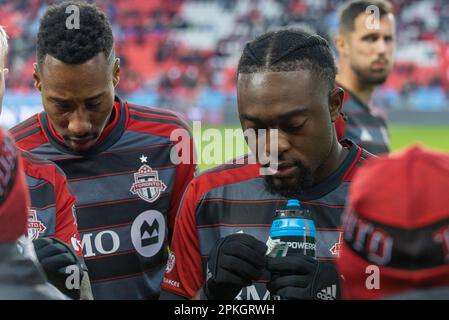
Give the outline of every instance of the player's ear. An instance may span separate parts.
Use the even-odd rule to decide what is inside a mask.
[[[37,63],[34,63],[33,66],[33,76],[34,84],[35,88],[41,91],[41,87],[42,87],[39,70],[39,67]]]
[[[114,62],[113,71],[113,84],[115,88],[118,84],[120,80],[120,59],[118,58],[116,58]]]
[[[332,122],[335,122],[340,115],[341,114],[342,106],[344,95],[344,90],[339,87],[335,87],[331,92],[329,96],[329,109],[331,117]]]
[[[347,51],[347,41],[346,36],[345,36],[341,34],[337,34],[337,35],[335,38],[335,46],[340,56],[341,55],[346,55]]]

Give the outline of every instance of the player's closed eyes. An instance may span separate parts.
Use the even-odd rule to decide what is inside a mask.
[[[64,112],[69,111],[71,109],[71,105],[69,103],[59,102],[55,102],[54,104],[59,111]]]
[[[86,108],[90,109],[90,110],[98,108],[101,104],[101,102],[97,102],[95,103],[90,103],[86,104]]]
[[[281,128],[284,132],[289,133],[296,133],[300,131],[304,126],[307,121],[307,120],[299,124],[291,124],[283,126],[281,126]]]

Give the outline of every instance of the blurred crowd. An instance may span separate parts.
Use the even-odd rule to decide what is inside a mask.
[[[95,1],[106,13],[112,22],[118,56],[121,58],[122,74],[118,90],[121,95],[136,103],[176,109],[192,120],[205,120],[212,123],[220,123],[226,120],[227,111],[233,109],[235,98],[235,70],[239,55],[245,42],[268,29],[285,26],[302,26],[314,30],[328,39],[332,39],[337,27],[337,9],[343,0],[155,0],[122,0],[110,1]],[[448,110],[449,84],[449,12],[449,2],[441,0],[420,1],[416,0],[392,0],[396,12],[398,36],[396,64],[390,78],[375,94],[375,104],[388,109]],[[32,65],[35,60],[35,44],[39,21],[47,6],[56,1],[46,0],[0,0],[1,23],[10,35],[9,74],[7,81],[9,92],[5,102],[6,106],[40,104],[33,85]]]

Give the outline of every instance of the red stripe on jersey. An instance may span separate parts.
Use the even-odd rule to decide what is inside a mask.
[[[331,208],[338,208],[336,209],[344,208],[345,205],[344,204],[338,205],[340,204],[332,205],[320,202],[315,202],[301,201],[302,203],[307,204],[314,206],[319,206]]]
[[[32,117],[26,120],[27,121],[32,120],[37,118],[39,122],[35,124],[11,135],[14,139],[16,143],[16,146],[22,149],[27,150],[31,150],[40,146],[48,141],[48,138],[43,131],[41,122],[40,118],[38,114],[37,114]],[[19,137],[36,128],[39,127],[39,131],[26,136],[22,138]]]
[[[357,162],[358,164],[361,158],[361,154],[363,153],[363,149],[359,148],[356,156],[350,167],[348,169],[345,175],[342,180],[345,182],[349,182],[351,181],[356,170],[354,170],[354,167],[355,169]]]
[[[137,115],[146,120],[140,120],[132,118],[132,112],[127,126],[127,130],[135,131],[136,132],[149,134],[167,138],[171,137],[174,130],[182,130],[187,131],[184,127],[174,123],[166,123],[160,122],[153,118],[148,117],[148,115]],[[176,121],[174,120],[167,120],[169,121]],[[168,119],[161,119],[166,120]]]
[[[37,114],[34,115],[29,118],[25,120],[20,123],[17,124],[8,130],[14,130],[23,125],[25,125],[33,120],[36,120],[37,118]]]
[[[285,199],[279,199],[257,200],[234,200],[218,198],[208,198],[210,199],[205,199],[201,201],[204,202],[214,202],[235,203],[247,203],[251,204],[264,203],[283,202],[287,202],[287,200]],[[320,206],[332,208],[344,208],[344,204],[339,205],[339,204],[335,205],[325,204],[327,203],[316,202],[300,201],[304,204],[308,204],[314,206]]]
[[[136,201],[141,201],[143,200],[139,197],[136,197],[136,198],[120,200],[111,201],[101,202],[91,204],[81,205],[77,205],[77,207],[78,209],[95,207],[99,206],[103,206],[121,203],[124,203]]]
[[[21,157],[16,155],[12,141],[6,133],[0,127],[0,197],[0,229],[0,242],[15,242],[19,237],[27,232],[27,207],[29,203],[29,198],[24,177]]]
[[[32,190],[37,189],[41,187],[46,184],[48,184],[48,182],[46,181],[43,182],[37,185],[33,186],[28,186],[28,189]]]
[[[146,117],[156,119],[166,120],[178,122],[183,125],[185,125],[188,127],[184,121],[178,117],[174,115],[163,115],[156,113],[151,113],[152,109],[142,109],[138,110],[138,109],[134,107],[135,108],[129,109],[130,115],[136,115],[142,117]]]
[[[9,129],[9,132],[14,132],[15,134],[18,133],[26,131],[27,128],[28,130],[31,126],[35,125],[34,124],[29,127],[26,125],[33,121],[37,121],[36,124],[38,124],[37,114],[35,114],[35,115],[20,123],[16,125]]]
[[[145,115],[149,117],[153,117],[161,119],[163,119],[180,122],[188,127],[189,127],[185,121],[181,118],[181,116],[170,110],[155,109],[153,108],[148,107],[144,107],[132,104],[127,105],[133,109],[130,109],[130,114],[135,114],[141,116]]]
[[[257,164],[245,164],[234,168],[225,169],[221,171],[215,172],[206,172],[201,175],[197,178],[192,181],[192,185],[194,185],[196,190],[197,197],[196,201],[199,201],[205,193],[212,189],[229,184],[232,184],[259,177],[260,175],[259,169],[262,168]]]
[[[255,158],[252,154],[248,154],[238,158],[237,158],[228,163],[223,164],[205,171],[207,173],[214,173],[223,169],[229,168],[237,165],[244,165],[250,163],[256,163]]]
[[[49,115],[45,115],[45,116],[47,119],[48,126],[51,133],[53,137],[57,140],[62,144],[64,144],[64,142],[62,138],[60,136],[54,129],[52,124],[48,116]]]
[[[100,152],[103,154],[118,154],[131,152],[140,151],[144,151],[150,149],[164,147],[170,146],[175,144],[171,143],[165,143],[163,144],[157,144],[149,145],[144,147],[134,148],[128,148],[124,150],[120,150],[106,151]]]
[[[132,174],[136,173],[136,170],[131,170],[133,171],[116,172],[104,174],[96,175],[85,177],[80,178],[68,179],[69,182],[73,182],[87,180],[102,178],[102,177],[115,176],[121,175]],[[173,168],[177,166],[175,165],[168,165],[170,166],[154,167],[153,170],[163,170]]]
[[[170,206],[168,214],[169,242],[171,242],[172,234],[173,228],[174,230],[175,221],[181,202],[181,200],[190,182],[194,177],[196,173],[196,165],[190,164],[178,164],[176,171],[176,177],[173,185],[172,196],[170,200]]]
[[[95,179],[99,178],[112,176],[123,175],[132,174],[136,172],[136,170],[131,170],[133,171],[116,172],[98,175],[91,176],[80,178],[78,178],[68,179],[69,182],[75,182],[79,181]]]
[[[243,203],[254,204],[263,203],[282,202],[287,202],[287,200],[283,199],[278,199],[258,200],[235,200],[219,198],[210,198],[206,199],[203,199],[202,202],[215,202],[234,203]]]
[[[114,118],[104,129],[100,135],[99,139],[97,140],[96,144],[101,144],[109,135],[116,126],[120,117],[121,111],[121,106],[119,102],[120,101],[114,101],[112,115]]]
[[[30,209],[41,210],[43,211],[44,210],[48,209],[52,207],[56,207],[56,203],[52,203],[52,204],[47,205],[43,207],[41,207],[41,208],[30,205]]]
[[[116,253],[106,254],[100,256],[96,256],[88,257],[84,258],[84,260],[98,260],[115,256],[125,255],[127,254],[134,253],[138,252],[134,249],[130,249],[132,250],[128,250]]]
[[[174,232],[170,247],[171,251],[169,260],[176,261],[171,271],[166,273],[161,285],[161,289],[191,299],[202,286],[203,282],[202,262],[199,254],[200,250],[195,218],[195,207],[199,198],[198,193],[196,193],[195,178],[189,185],[183,197],[175,222]],[[186,270],[189,270],[188,275]]]
[[[40,132],[40,131],[34,133],[30,133],[41,125],[37,121],[36,123],[30,126],[13,133],[10,132],[12,137],[17,141],[21,141],[22,139],[27,138],[28,140],[29,135],[35,135],[36,134]],[[28,132],[29,134],[28,136],[27,134]]]

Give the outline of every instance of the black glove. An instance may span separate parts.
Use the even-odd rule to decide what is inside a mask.
[[[73,299],[80,299],[80,285],[82,280],[83,274],[87,269],[85,266],[83,261],[79,258],[71,247],[63,242],[54,238],[39,238],[33,241],[33,242],[37,257],[50,283],[63,293]],[[66,283],[68,277],[72,275],[73,279],[77,279],[73,276],[74,272],[78,272],[80,284],[75,284],[74,288],[69,288]],[[68,282],[72,283],[71,278]],[[70,269],[66,268],[70,266],[72,267]]]
[[[283,299],[314,300],[318,299],[325,300],[332,300],[341,298],[338,275],[335,267],[332,263],[325,261],[320,261],[304,255],[298,256],[288,256],[284,257],[268,258],[267,263],[267,269],[272,273],[271,280],[266,286],[272,295],[280,296]]]
[[[234,299],[241,289],[252,284],[252,280],[258,280],[260,277],[265,264],[265,253],[267,249],[266,245],[252,236],[245,234],[233,234],[219,240],[211,251],[207,265],[207,277],[203,292],[206,299],[221,300],[230,300]]]

